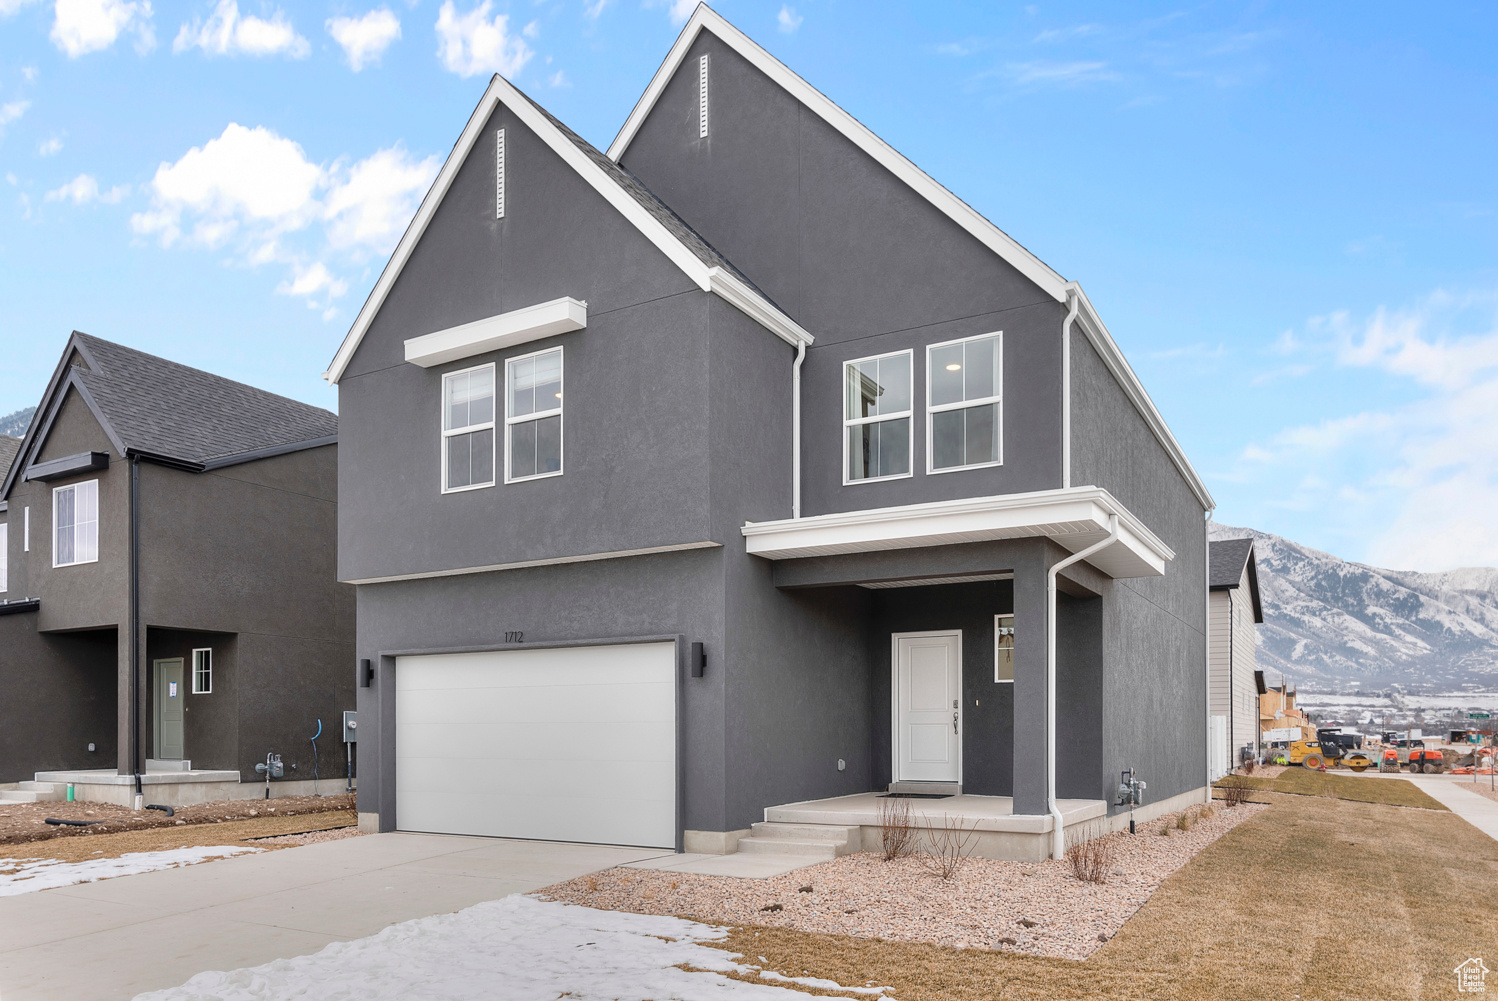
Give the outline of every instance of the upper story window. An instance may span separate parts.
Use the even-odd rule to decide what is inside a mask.
[[[94,562],[98,560],[98,480],[91,480],[57,488],[53,490],[54,567],[59,567]]]
[[[845,387],[844,426],[845,484],[863,481],[911,475],[912,429],[912,351],[906,351],[846,362],[844,367]]]
[[[1000,464],[1001,458],[1002,333],[994,333],[928,346],[928,400],[928,468],[930,472],[942,472]]]
[[[563,349],[558,347],[507,360],[507,482],[558,475],[563,472],[562,436],[563,432]]]
[[[192,694],[210,694],[212,690],[212,648],[194,648],[192,652]]]
[[[8,523],[0,523],[0,592],[8,591]]]
[[[443,493],[492,486],[495,481],[495,364],[489,364],[446,374],[443,378]]]

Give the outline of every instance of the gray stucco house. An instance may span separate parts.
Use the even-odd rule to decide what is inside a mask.
[[[857,846],[888,791],[981,825],[983,854],[1036,859],[1058,849],[1062,826],[1111,821],[1121,771],[1136,768],[1155,813],[1206,797],[1208,493],[1085,295],[708,8],[699,7],[607,153],[594,149],[501,77],[494,78],[326,374],[341,392],[339,579],[357,585],[362,825],[376,827],[724,851]]]
[[[341,713],[353,706],[353,589],[335,579],[337,500],[337,419],[330,412],[75,331],[0,487],[0,781],[46,797],[51,782],[75,782],[80,797],[130,803],[144,774],[148,802],[170,803],[249,794],[257,780],[254,766],[272,752],[282,755],[286,777],[276,793],[311,791],[315,721],[323,719],[322,775],[342,785]]]
[[[1210,710],[1214,723],[1215,771],[1224,774],[1260,753],[1260,699],[1263,677],[1257,666],[1257,624],[1264,623],[1253,538],[1217,540],[1210,543],[1209,613],[1210,617]]]

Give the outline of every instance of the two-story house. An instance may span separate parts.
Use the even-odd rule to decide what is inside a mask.
[[[492,81],[326,374],[341,390],[339,579],[358,585],[362,824],[366,827],[732,851],[778,832],[751,826],[769,819],[869,827],[878,795],[932,797],[935,809],[982,819],[985,855],[1035,858],[1059,851],[1063,827],[1112,814],[1121,772],[1134,767],[1158,812],[1206,797],[1207,491],[1078,284],[1069,283],[706,6],[698,8],[606,155],[592,147],[501,77]]]
[[[1253,538],[1217,540],[1210,543],[1210,710],[1217,726],[1213,739],[1221,749],[1222,768],[1224,772],[1256,757],[1260,750],[1260,687],[1264,681],[1257,667],[1257,625],[1264,621]]]
[[[73,782],[80,798],[168,804],[257,793],[255,765],[276,752],[286,772],[276,794],[312,791],[313,737],[322,719],[322,775],[342,782],[341,714],[353,705],[353,588],[336,582],[337,418],[330,412],[82,333],[73,333],[0,489],[0,781]]]

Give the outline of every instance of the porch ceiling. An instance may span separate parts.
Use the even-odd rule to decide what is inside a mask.
[[[1086,560],[1099,571],[1113,578],[1160,576],[1176,554],[1104,488],[1083,487],[918,504],[758,523],[746,523],[742,529],[748,553],[776,560],[1045,536],[1074,553],[1106,538],[1110,515],[1119,516],[1119,540]]]

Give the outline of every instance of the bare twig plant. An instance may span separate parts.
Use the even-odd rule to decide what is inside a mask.
[[[885,861],[891,861],[909,855],[913,851],[914,831],[911,821],[910,803],[908,799],[889,797],[878,800],[878,816],[881,838],[882,856]]]
[[[1113,868],[1115,840],[1104,827],[1089,825],[1076,833],[1074,842],[1066,849],[1065,857],[1077,879],[1100,884],[1105,883]]]
[[[977,843],[977,820],[973,821],[973,827],[965,827],[960,817],[955,822],[944,813],[940,826],[935,826],[928,820],[924,826],[929,849],[919,857],[923,865],[944,880],[951,880],[960,872],[972,855]]]
[[[1253,758],[1250,758],[1245,761],[1242,768],[1243,774],[1248,775],[1252,775],[1257,767],[1256,762]]]
[[[1252,785],[1242,776],[1230,775],[1221,780],[1217,788],[1221,790],[1223,803],[1229,808],[1235,808],[1247,802]]]

